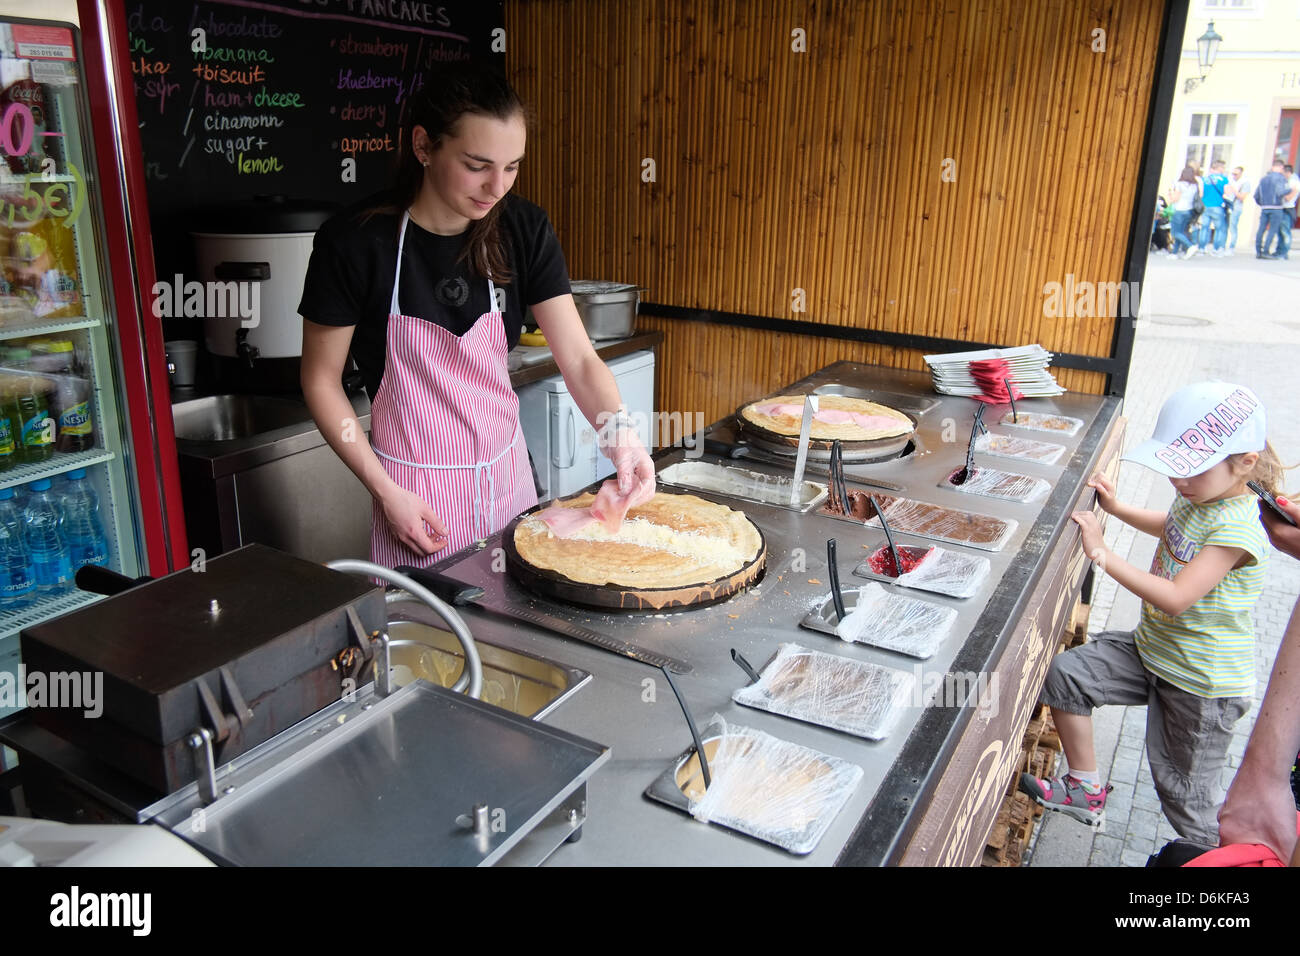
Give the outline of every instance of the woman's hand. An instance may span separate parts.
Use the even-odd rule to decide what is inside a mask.
[[[385,519],[393,533],[405,547],[418,554],[427,556],[435,553],[447,545],[447,529],[441,518],[417,495],[394,484],[379,498]]]
[[[654,465],[639,437],[635,429],[625,427],[618,430],[612,441],[602,449],[615,467],[620,495],[626,496],[639,486],[643,486],[648,483],[653,486],[655,479]]]
[[[1300,558],[1300,528],[1288,524],[1261,500],[1259,504],[1260,519],[1274,548],[1294,557]],[[1300,506],[1280,496],[1275,499],[1280,507],[1296,521],[1300,523]]]
[[[1102,472],[1096,472],[1088,482],[1087,486],[1095,490],[1098,503],[1105,512],[1113,515],[1116,502],[1115,494],[1116,490],[1115,485],[1109,477]]]

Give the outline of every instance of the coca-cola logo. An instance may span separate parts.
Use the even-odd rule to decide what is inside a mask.
[[[6,91],[8,98],[13,102],[21,102],[33,106],[44,106],[44,90],[39,84],[19,82],[12,85]]]

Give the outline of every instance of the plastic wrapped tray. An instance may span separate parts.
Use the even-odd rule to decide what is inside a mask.
[[[1084,423],[1081,419],[1066,416],[1035,412],[1019,411],[1014,417],[1012,412],[1008,411],[999,422],[1003,425],[1053,433],[1065,436],[1074,436],[1082,427]]]
[[[939,487],[964,493],[1024,503],[1030,503],[1046,496],[1050,490],[1050,483],[1043,479],[1003,471],[985,466],[974,466],[964,483],[959,485],[952,482],[952,476],[962,469],[955,469]]]
[[[900,545],[898,549],[905,561],[905,573],[896,577],[881,571],[879,559],[888,555],[888,547],[883,545],[854,569],[853,574],[869,579],[965,599],[976,594],[989,573],[991,566],[988,558],[961,554],[937,546],[929,549]],[[913,561],[916,565],[907,570]]]
[[[992,456],[1031,461],[1047,465],[1055,464],[1066,450],[1065,446],[1033,439],[987,432],[977,439],[974,447],[976,452]]]
[[[737,467],[698,461],[681,461],[662,469],[656,476],[660,483],[768,504],[805,512],[821,504],[827,495],[827,485],[816,482],[803,481],[797,504],[791,504],[792,476],[767,474]]]
[[[832,597],[828,595],[812,608],[800,623],[803,627],[842,639],[908,655],[923,660],[932,657],[942,642],[947,638],[958,615],[956,609],[886,590],[880,583],[871,582],[856,590],[841,593],[847,614],[843,622],[839,621]]]
[[[831,511],[829,501],[819,512],[841,520],[862,522],[869,527],[880,527],[880,520],[868,498],[873,498],[884,511],[891,531],[910,534],[994,552],[1001,550],[1019,525],[1014,519],[1004,519],[957,510],[938,505],[880,493],[853,491],[848,493],[851,515]]]
[[[688,813],[702,822],[714,823],[777,846],[797,855],[811,853],[863,778],[863,770],[854,764],[746,727],[728,724],[717,714],[701,735],[713,784],[705,792],[694,748],[689,748],[645,791],[647,797]]]
[[[734,692],[732,698],[736,703],[873,740],[883,739],[891,731],[910,700],[916,679],[912,673],[809,649],[796,644],[781,644],[775,656],[761,671],[760,680]]]

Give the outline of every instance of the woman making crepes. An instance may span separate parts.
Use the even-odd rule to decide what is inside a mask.
[[[527,305],[548,342],[569,390],[598,433],[601,448],[617,469],[618,494],[626,505],[653,492],[654,466],[626,417],[613,375],[594,352],[573,302],[562,249],[542,208],[509,194],[524,156],[526,132],[524,106],[502,76],[485,70],[464,68],[452,74],[430,76],[421,92],[406,104],[401,162],[394,189],[337,214],[317,232],[299,310],[303,318],[302,389],[323,436],[373,496],[371,560],[386,566],[430,564],[437,552],[452,553],[496,531],[537,500],[507,365],[507,352],[518,342]],[[351,352],[373,402],[370,444],[357,428],[340,380]]]

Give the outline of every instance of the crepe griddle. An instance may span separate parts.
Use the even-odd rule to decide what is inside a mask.
[[[510,522],[502,532],[502,545],[505,553],[507,570],[530,591],[548,599],[605,610],[650,611],[704,607],[723,601],[760,581],[765,568],[767,548],[762,529],[755,524],[761,542],[756,556],[733,573],[707,582],[664,588],[634,588],[612,584],[596,585],[576,582],[552,570],[538,568],[524,561],[514,544],[514,534],[519,523],[554,503],[544,506],[539,504]],[[658,490],[661,495],[683,493]]]
[[[334,660],[354,642],[347,613],[352,609],[367,632],[385,627],[387,613],[381,586],[256,544],[208,560],[202,569],[188,568],[125,591],[96,604],[22,630],[22,656],[29,670],[51,673],[89,673],[102,675],[101,715],[88,716],[82,706],[31,707],[34,722],[158,791],[168,794],[196,778],[195,760],[186,740],[201,726],[215,731],[218,762],[227,761],[340,698],[346,673]]]
[[[897,409],[892,409],[907,417],[912,427],[910,431],[901,435],[884,438],[858,441],[840,440],[844,462],[860,462],[894,457],[904,451],[913,438],[917,427],[917,419],[912,415]],[[766,398],[743,403],[735,412],[738,430],[753,445],[776,454],[793,458],[798,454],[798,436],[785,435],[762,427],[744,417],[743,412],[745,408],[762,403]],[[832,442],[810,438],[808,445],[808,458],[822,461],[829,461]]]

